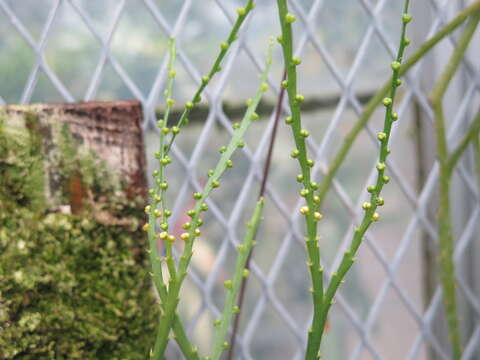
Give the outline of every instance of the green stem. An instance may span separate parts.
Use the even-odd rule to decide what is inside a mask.
[[[366,104],[362,113],[347,135],[345,137],[341,146],[330,165],[328,171],[320,184],[318,194],[321,207],[336,175],[359,134],[365,127],[375,110],[389,91],[391,80],[390,78],[370,101]],[[428,40],[422,44],[418,50],[402,64],[399,74],[401,77],[416,64],[420,60],[437,44],[461,25],[467,18],[480,9],[480,0],[478,0],[457,14],[458,15]]]
[[[227,147],[222,147],[221,151],[222,155],[214,170],[209,171],[209,179],[202,192],[193,195],[196,200],[195,207],[188,212],[192,220],[183,226],[188,232],[182,234],[182,239],[185,240],[185,246],[177,268],[177,277],[170,284],[168,291],[168,296],[165,304],[164,313],[161,314],[161,319],[154,350],[154,359],[163,359],[165,349],[168,341],[168,337],[177,308],[181,286],[187,274],[188,267],[193,253],[193,248],[194,240],[199,234],[199,226],[201,225],[200,214],[208,209],[205,201],[213,189],[219,186],[219,180],[226,169],[232,167],[231,157],[237,149],[244,146],[243,139],[247,130],[250,126],[258,117],[255,111],[263,95],[268,89],[267,80],[272,61],[272,44],[271,42],[268,52],[266,66],[264,72],[260,75],[261,84],[254,98],[247,102],[248,106],[244,117],[239,125],[235,126],[235,130]]]
[[[450,173],[453,171],[461,156],[464,152],[470,143],[476,139],[478,139],[478,135],[480,130],[480,112],[479,112],[472,123],[470,124],[469,128],[460,142],[451,154],[448,160],[448,164],[447,166]]]
[[[380,145],[379,161],[376,167],[378,171],[376,183],[368,187],[368,190],[371,194],[369,202],[364,203],[362,207],[366,211],[359,227],[355,229],[354,235],[351,244],[344,254],[341,262],[337,269],[333,274],[325,294],[324,303],[321,320],[322,327],[324,326],[335,295],[339,287],[355,260],[355,255],[362,242],[364,235],[372,223],[379,219],[379,215],[376,211],[378,206],[383,206],[384,200],[380,197],[383,186],[389,182],[389,178],[385,174],[386,164],[386,160],[391,151],[388,147],[393,122],[398,118],[397,114],[393,112],[393,108],[397,89],[401,84],[400,78],[401,70],[401,64],[403,57],[405,48],[409,42],[406,36],[406,28],[412,17],[408,14],[409,0],[405,0],[402,19],[402,29],[400,39],[400,43],[396,59],[391,65],[393,72],[390,82],[389,96],[383,99],[383,103],[386,108],[383,131],[378,134],[378,138]]]
[[[297,77],[296,68],[301,61],[293,56],[292,24],[295,20],[294,15],[288,13],[287,0],[277,0],[278,9],[282,35],[280,41],[282,45],[285,69],[287,70],[287,79],[282,86],[286,86],[291,113],[291,117],[286,121],[291,125],[296,148],[291,156],[297,158],[302,172],[297,178],[304,185],[300,195],[305,197],[307,206],[301,208],[301,213],[305,216],[307,231],[306,244],[308,256],[308,266],[312,281],[313,320],[309,332],[306,359],[317,359],[320,335],[323,330],[320,325],[321,309],[323,301],[323,269],[320,263],[320,252],[317,234],[317,222],[321,216],[317,211],[318,207],[314,200],[314,192],[317,188],[317,184],[311,182],[311,168],[314,164],[312,159],[308,159],[305,139],[308,135],[308,131],[302,129],[300,104],[303,100],[303,96],[297,93]]]
[[[238,37],[238,33],[244,21],[255,6],[255,2],[252,0],[248,0],[244,8],[237,8],[237,18],[228,36],[226,41],[221,43],[220,47],[220,51],[215,61],[208,74],[201,78],[201,83],[194,95],[191,101],[187,102],[184,110],[176,126],[179,128],[188,123],[188,118],[190,113],[197,103],[198,104],[201,100],[201,96],[204,90],[216,73],[221,72],[221,63],[228,52],[232,44]],[[174,133],[167,147],[166,154],[168,154],[177,134]]]
[[[224,350],[228,349],[229,343],[224,340],[226,336],[234,315],[240,310],[235,304],[243,279],[247,277],[249,272],[246,266],[251,250],[255,244],[255,237],[261,221],[264,203],[264,199],[260,198],[255,208],[251,219],[247,226],[247,231],[244,238],[243,244],[238,246],[238,255],[234,271],[233,279],[225,281],[225,285],[227,292],[221,319],[215,323],[216,329],[213,343],[212,360],[218,360]]]
[[[160,170],[154,173],[155,183],[155,187],[151,192],[151,200],[148,209],[148,228],[149,250],[153,279],[160,298],[161,311],[163,311],[163,306],[167,298],[167,288],[166,288],[161,267],[161,259],[158,255],[156,229],[157,217],[163,217],[161,227],[166,223],[166,212],[165,193],[166,189],[161,186],[165,183],[164,172],[164,168],[167,164],[161,161],[164,159],[164,139],[168,129],[167,126],[169,116],[173,103],[171,99],[175,74],[174,69],[174,65],[176,54],[175,43],[174,39],[170,39],[169,45],[170,53],[169,63],[168,67],[169,75],[167,86],[165,91],[166,103],[166,110],[164,115],[164,119],[158,122],[160,129],[160,141],[159,150],[156,154],[160,165]],[[173,328],[177,342],[182,352],[187,359],[191,360],[195,360],[199,359],[198,355],[192,346],[181,323],[179,318],[175,315]],[[166,261],[170,273],[170,277],[175,277],[175,267],[172,254],[171,244],[167,241],[164,241],[167,251]],[[161,208],[160,213],[158,213],[157,207],[159,204]]]
[[[435,116],[435,126],[439,167],[439,198],[438,223],[440,254],[440,280],[443,290],[443,298],[445,307],[449,336],[452,347],[452,355],[454,360],[462,359],[462,346],[456,297],[455,267],[453,258],[454,244],[451,221],[450,188],[452,169],[449,159],[448,149],[443,108],[443,100],[447,89],[462,60],[480,19],[480,12],[476,12],[473,16],[459,40],[457,46],[450,59],[442,75],[431,93],[431,101]]]

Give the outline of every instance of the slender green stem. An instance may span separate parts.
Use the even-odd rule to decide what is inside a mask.
[[[221,63],[228,52],[232,44],[238,37],[238,33],[244,21],[255,6],[254,0],[248,0],[244,8],[237,8],[237,18],[228,36],[226,41],[220,44],[220,51],[209,72],[208,75],[202,76],[200,85],[196,91],[191,101],[187,102],[184,110],[176,126],[180,128],[188,122],[188,118],[190,113],[197,103],[198,104],[201,100],[201,96],[204,90],[216,73],[221,72]],[[174,133],[171,138],[166,151],[166,154],[168,154],[175,138],[178,133]]]
[[[358,136],[370,119],[375,110],[387,94],[390,88],[391,79],[389,79],[370,101],[366,104],[362,113],[347,135],[345,137],[341,146],[330,165],[328,170],[319,187],[318,195],[321,207],[329,190],[330,190],[333,180]],[[431,38],[421,45],[419,49],[408,59],[403,63],[398,74],[402,76],[409,70],[431,50],[437,44],[456,29],[470,16],[476,11],[480,9],[480,0],[478,0],[457,14],[457,16],[431,37]]]
[[[322,310],[322,327],[325,324],[329,310],[334,302],[333,299],[340,285],[344,281],[345,276],[355,260],[355,255],[362,242],[364,235],[372,223],[379,219],[379,215],[376,211],[378,207],[384,205],[384,199],[380,196],[383,186],[389,182],[389,178],[385,175],[386,165],[386,160],[391,151],[388,147],[392,126],[398,116],[393,110],[397,88],[401,85],[400,74],[401,64],[404,54],[405,47],[409,44],[406,34],[407,24],[411,21],[411,17],[408,13],[409,4],[409,0],[405,0],[402,19],[402,29],[400,39],[400,43],[396,59],[391,65],[393,72],[390,85],[389,96],[383,99],[383,103],[386,109],[383,131],[379,133],[377,137],[380,142],[379,162],[376,166],[378,170],[376,184],[368,187],[368,192],[371,193],[369,202],[365,202],[362,207],[366,211],[359,227],[355,229],[354,235],[351,244],[344,254],[341,262],[337,269],[333,274],[325,294],[324,304]]]
[[[279,40],[282,45],[284,62],[287,73],[287,80],[281,85],[286,87],[291,115],[286,122],[291,125],[296,148],[292,153],[292,157],[297,158],[302,172],[297,178],[304,186],[300,194],[306,198],[306,206],[301,208],[301,213],[305,216],[307,231],[306,244],[308,256],[308,266],[312,281],[313,320],[309,332],[306,359],[316,359],[320,345],[319,341],[322,330],[320,326],[321,307],[323,302],[323,269],[320,263],[320,252],[317,234],[317,222],[322,216],[317,212],[318,207],[313,196],[318,184],[311,182],[311,168],[314,164],[313,160],[308,158],[305,139],[309,134],[307,130],[302,129],[300,103],[304,100],[303,96],[297,93],[297,77],[296,68],[300,63],[300,59],[293,56],[292,24],[295,20],[295,15],[288,13],[287,0],[277,0],[279,16],[282,34]]]
[[[450,185],[452,173],[452,168],[449,157],[443,108],[443,100],[447,89],[461,62],[480,20],[480,12],[476,12],[466,27],[442,75],[431,93],[431,101],[435,116],[435,126],[439,167],[439,203],[438,218],[440,254],[440,280],[443,290],[443,296],[447,320],[449,336],[452,347],[452,355],[454,360],[462,359],[462,346],[456,297],[455,269],[453,256],[454,244],[451,221],[450,192]]]
[[[231,158],[234,152],[239,148],[243,147],[244,143],[243,139],[247,130],[250,126],[258,117],[255,111],[263,95],[268,89],[267,81],[268,73],[271,67],[272,47],[273,43],[270,43],[265,70],[260,76],[261,84],[254,98],[247,102],[248,106],[244,117],[240,124],[233,126],[235,130],[228,145],[220,150],[222,154],[218,163],[215,169],[209,171],[209,179],[202,192],[193,194],[196,200],[195,207],[187,212],[191,219],[191,221],[183,225],[187,231],[181,236],[185,243],[184,249],[179,261],[177,269],[177,276],[170,284],[163,314],[161,314],[161,320],[154,352],[154,359],[162,359],[168,339],[168,337],[179,299],[178,298],[183,281],[187,274],[188,267],[193,253],[193,246],[195,237],[199,236],[200,231],[199,227],[202,223],[200,217],[200,213],[209,209],[205,202],[211,191],[220,185],[219,180],[226,169],[234,166]]]
[[[478,138],[478,136],[480,129],[480,112],[479,112],[472,123],[470,124],[469,128],[460,142],[451,154],[448,160],[448,164],[447,166],[450,173],[453,171],[461,156],[471,142]]]
[[[216,329],[213,343],[212,360],[218,360],[224,350],[228,349],[229,344],[225,339],[233,317],[239,310],[235,303],[237,297],[242,283],[242,279],[248,277],[249,271],[246,267],[247,260],[252,249],[255,244],[255,239],[262,217],[264,202],[262,197],[257,203],[250,221],[247,225],[247,230],[242,244],[237,247],[238,253],[237,259],[232,280],[227,280],[224,284],[227,290],[222,317],[215,323]]]
[[[169,72],[169,76],[167,86],[165,91],[166,103],[166,109],[163,120],[158,121],[158,125],[160,129],[160,141],[159,150],[154,156],[159,160],[160,170],[155,171],[153,175],[155,179],[155,187],[150,192],[151,199],[150,204],[145,211],[148,213],[148,226],[146,226],[148,234],[150,259],[152,267],[152,276],[160,298],[161,311],[163,311],[163,307],[167,297],[167,289],[163,277],[161,266],[161,259],[158,254],[156,230],[157,218],[164,216],[160,227],[165,228],[166,220],[165,214],[167,213],[164,197],[166,191],[164,173],[164,167],[169,163],[164,156],[164,139],[168,131],[167,125],[170,112],[174,102],[171,98],[175,74],[174,69],[174,65],[176,54],[174,38],[169,41],[170,56],[168,68]],[[174,333],[180,348],[185,357],[190,360],[195,360],[199,359],[187,336],[178,316],[175,315],[173,329]],[[167,255],[166,259],[171,277],[175,277],[175,267],[171,251],[171,244],[167,241],[164,242],[167,250]],[[160,204],[161,210],[157,209]]]
[[[270,137],[270,141],[268,146],[268,150],[263,170],[263,173],[258,198],[259,199],[263,198],[265,194],[267,181],[269,177],[274,147],[277,136],[278,125],[280,121],[280,117],[282,110],[282,106],[285,93],[285,88],[281,86],[275,109],[274,121]],[[248,283],[248,277],[244,277],[241,282],[237,304],[239,312],[235,316],[230,337],[230,345],[227,357],[227,360],[233,360],[234,353],[237,333],[239,328],[245,294]],[[250,270],[250,262],[254,251],[255,245],[253,245],[246,262],[245,269]],[[285,69],[281,81],[286,80],[286,71]]]

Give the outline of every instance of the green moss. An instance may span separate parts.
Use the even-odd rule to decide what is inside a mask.
[[[151,345],[151,338],[157,322],[158,315],[144,256],[145,237],[139,226],[143,213],[140,202],[128,200],[119,191],[112,176],[107,176],[107,169],[87,156],[78,156],[78,150],[58,159],[65,166],[59,179],[68,178],[68,162],[80,164],[81,174],[86,170],[88,188],[92,193],[85,216],[77,216],[47,209],[45,198],[45,166],[34,118],[26,117],[27,132],[20,127],[6,126],[0,117],[0,322],[0,359],[145,359]]]

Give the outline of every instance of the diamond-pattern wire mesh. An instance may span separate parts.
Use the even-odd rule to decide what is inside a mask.
[[[400,158],[393,158],[388,166],[398,196],[408,204],[410,213],[393,250],[387,254],[382,243],[383,237],[374,231],[369,232],[359,257],[359,262],[366,251],[383,276],[364,312],[358,312],[357,299],[342,290],[337,296],[331,326],[335,327],[336,320],[343,319],[345,335],[337,341],[348,343],[349,353],[342,358],[361,359],[424,359],[427,347],[434,358],[449,359],[448,347],[437,331],[438,318],[441,313],[441,291],[438,287],[426,309],[413,298],[404,282],[399,281],[401,269],[419,237],[418,232],[424,232],[437,244],[436,226],[430,215],[438,178],[438,166],[434,163],[420,191],[404,173]],[[107,64],[111,68],[134,97],[141,101],[144,107],[147,139],[155,127],[155,109],[161,99],[167,68],[167,58],[162,58],[149,92],[143,91],[111,50],[112,42],[128,4],[125,0],[116,2],[105,30],[100,32],[81,1],[65,0],[51,1],[48,16],[36,41],[8,1],[0,0],[0,8],[4,16],[33,50],[35,60],[19,100],[22,104],[30,102],[40,75],[44,74],[65,101],[96,99]],[[344,71],[318,32],[322,25],[317,20],[331,3],[320,0],[305,1],[290,0],[289,4],[299,20],[296,25],[297,40],[295,53],[300,57],[307,51],[314,51],[338,90],[341,96],[320,138],[309,139],[309,150],[317,165],[312,169],[316,179],[325,173],[331,153],[345,124],[344,119],[351,111],[358,115],[363,108],[354,91],[357,79],[362,74],[371,43],[378,42],[393,58],[397,40],[382,20],[387,7],[395,6],[391,0],[355,0],[355,6],[361,7],[367,23],[348,71]],[[254,257],[251,286],[258,288],[244,314],[243,327],[238,339],[238,355],[245,359],[268,359],[271,345],[259,343],[266,314],[278,320],[277,325],[284,328],[288,339],[278,338],[275,347],[284,342],[289,343],[290,358],[301,359],[305,345],[309,316],[305,309],[302,320],[279,294],[277,283],[284,277],[284,270],[292,259],[290,254],[303,248],[303,226],[297,214],[302,201],[288,201],[276,182],[269,181],[266,200],[285,226],[269,265],[262,265],[263,258]],[[189,274],[188,287],[198,294],[198,307],[189,311],[189,331],[198,339],[198,330],[205,331],[203,317],[212,319],[219,315],[220,308],[218,285],[230,266],[232,249],[241,239],[243,221],[251,206],[258,182],[273,119],[272,115],[256,139],[256,147],[247,145],[242,156],[247,164],[230,211],[226,211],[221,199],[214,197],[208,202],[211,221],[215,221],[221,234],[207,276],[195,267]],[[252,23],[263,16],[272,16],[273,0],[259,5],[242,29],[239,40],[227,58],[219,77],[206,91],[206,98],[210,106],[209,114],[198,134],[198,140],[188,153],[178,144],[173,147],[173,156],[183,180],[177,182],[172,220],[174,224],[181,219],[192,190],[200,190],[202,179],[197,172],[212,142],[212,134],[216,131],[230,132],[230,121],[221,107],[231,77],[235,75],[238,57],[246,57],[257,73],[263,69],[263,57],[250,43]],[[76,99],[45,59],[45,48],[54,33],[54,26],[62,7],[70,7],[81,20],[101,48],[101,53],[83,97]],[[142,0],[135,3],[145,8],[160,28],[163,36],[177,36],[179,67],[198,85],[202,73],[182,45],[182,35],[197,2],[186,0],[181,3],[176,18],[167,20],[159,3],[152,0]],[[477,232],[480,212],[478,188],[467,161],[458,167],[456,185],[462,188],[473,204],[459,234],[455,252],[456,262],[461,265],[467,255]],[[376,327],[383,315],[382,309],[393,296],[400,311],[414,323],[408,347],[386,350],[376,339]],[[334,183],[332,195],[350,218],[333,258],[323,259],[329,274],[338,262],[361,215],[360,205],[366,197],[365,192],[354,195],[339,174]],[[466,59],[462,65],[462,70],[470,80],[462,90],[461,100],[452,112],[448,135],[452,145],[458,141],[459,133],[471,119],[471,108],[477,104],[480,76],[476,64]],[[476,359],[480,353],[480,303],[466,271],[459,267],[458,278],[459,291],[473,319],[473,326],[467,334],[464,359]],[[407,85],[398,110],[401,120],[412,117],[412,104],[417,103],[430,127],[433,118],[421,77],[429,64],[421,64],[407,75]],[[453,8],[465,6],[461,1],[428,0],[433,16],[429,36],[449,19]],[[234,19],[234,4],[216,0],[208,4],[231,23]],[[368,163],[371,169],[362,188],[372,183],[375,173],[374,158],[370,157]],[[375,145],[375,123],[370,123],[365,132]],[[278,78],[272,75],[269,82],[274,93],[278,93]],[[392,146],[395,152],[401,133],[395,127]],[[409,273],[410,281],[418,281],[419,275]],[[334,341],[327,339],[327,348],[334,347]],[[455,36],[449,38],[450,46],[455,44]],[[304,264],[295,264],[295,270]]]

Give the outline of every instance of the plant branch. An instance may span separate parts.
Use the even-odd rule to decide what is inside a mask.
[[[393,110],[397,88],[403,83],[400,79],[401,69],[401,64],[403,59],[405,48],[409,43],[406,34],[407,25],[411,20],[411,15],[408,14],[409,0],[405,0],[402,18],[402,29],[400,39],[400,43],[396,59],[392,62],[391,67],[393,71],[388,97],[383,99],[383,103],[386,109],[383,131],[378,133],[377,137],[380,143],[379,163],[376,166],[378,172],[375,185],[369,186],[367,190],[370,194],[370,201],[364,203],[362,207],[365,211],[361,224],[355,230],[351,244],[344,254],[341,262],[336,271],[333,273],[327,289],[325,295],[322,311],[321,324],[324,326],[335,295],[340,285],[343,281],[348,271],[354,263],[356,253],[363,240],[364,235],[372,223],[379,220],[379,215],[376,211],[378,207],[384,205],[384,199],[380,196],[383,186],[389,182],[389,177],[385,175],[386,165],[386,160],[391,151],[388,147],[392,127],[398,116]]]
[[[470,143],[475,140],[478,136],[480,131],[480,112],[479,112],[472,123],[470,124],[469,128],[460,142],[451,154],[448,160],[447,168],[450,173],[453,171],[461,156],[464,152]]]
[[[221,63],[228,52],[232,44],[238,37],[238,33],[244,21],[255,6],[255,2],[252,0],[248,0],[244,8],[237,8],[237,18],[228,36],[226,41],[220,44],[220,51],[209,72],[208,75],[202,76],[200,85],[194,95],[191,101],[190,101],[185,104],[185,108],[177,124],[179,129],[189,121],[188,118],[191,111],[201,100],[201,96],[204,90],[216,73],[221,72]],[[165,153],[168,154],[173,143],[178,133],[173,133]]]
[[[250,254],[255,244],[255,239],[262,217],[264,203],[264,199],[260,197],[254,210],[252,217],[247,225],[247,231],[245,235],[243,243],[237,247],[238,254],[234,271],[233,279],[225,281],[224,285],[227,290],[227,294],[224,305],[222,316],[215,324],[216,328],[213,345],[212,360],[218,360],[224,350],[228,349],[230,345],[225,339],[233,317],[239,311],[239,307],[235,303],[239,291],[244,279],[248,277],[249,271],[246,266]]]
[[[456,297],[455,265],[453,257],[454,247],[454,241],[451,222],[450,191],[450,183],[453,169],[449,160],[443,105],[443,101],[446,91],[462,60],[466,50],[474,34],[480,19],[480,12],[475,12],[459,40],[457,47],[454,51],[442,75],[433,90],[430,97],[435,117],[435,127],[439,167],[439,199],[438,222],[440,253],[440,280],[443,290],[443,296],[448,326],[448,332],[452,347],[452,355],[455,360],[461,359],[462,353],[462,346]]]
[[[282,106],[285,93],[285,88],[281,87],[275,108],[274,121],[269,144],[266,160],[264,166],[262,180],[258,198],[259,199],[263,198],[265,194],[266,186],[270,171],[275,141],[280,117],[282,110]],[[248,277],[244,277],[241,284],[237,305],[239,310],[235,317],[230,338],[230,345],[227,357],[228,360],[233,360],[233,357],[238,330],[241,317],[246,289],[248,282]],[[249,254],[245,267],[248,271],[250,268],[250,263],[254,249],[254,245]],[[282,82],[286,79],[286,70],[283,71]]]
[[[241,123],[236,127],[228,146],[220,148],[222,155],[214,170],[210,170],[208,174],[209,178],[202,192],[193,195],[196,200],[195,207],[187,212],[192,220],[183,226],[187,231],[180,236],[185,242],[184,250],[180,257],[177,269],[177,278],[172,280],[169,287],[167,300],[165,306],[165,311],[161,316],[161,320],[154,352],[155,359],[162,359],[166,346],[179,299],[179,295],[182,283],[186,276],[190,260],[193,254],[193,246],[195,237],[199,236],[200,232],[199,228],[203,222],[200,218],[201,212],[209,210],[205,202],[212,190],[220,185],[219,179],[226,169],[234,166],[231,158],[236,149],[244,146],[243,139],[247,130],[250,126],[258,117],[255,111],[262,96],[268,89],[267,78],[271,65],[272,42],[269,47],[265,71],[260,75],[261,83],[254,98],[248,101],[248,106],[244,117]]]
[[[318,195],[321,207],[337,173],[359,134],[365,127],[376,109],[388,92],[390,87],[391,79],[389,79],[384,85],[365,106],[363,111],[356,122],[343,140],[341,147],[336,154],[330,165],[328,170],[319,187]],[[408,71],[432,49],[437,44],[461,25],[467,18],[480,9],[480,0],[478,0],[462,11],[451,21],[429,39],[421,45],[419,49],[403,63],[398,74],[402,76]]]
[[[308,158],[305,138],[309,136],[309,132],[302,128],[300,105],[304,100],[303,95],[297,93],[297,78],[296,67],[301,63],[300,59],[293,56],[293,43],[292,24],[296,19],[294,15],[288,12],[287,0],[277,0],[278,10],[282,33],[280,40],[282,45],[284,61],[287,72],[287,80],[283,82],[282,86],[286,87],[291,115],[286,121],[291,126],[296,148],[290,156],[298,159],[301,170],[301,174],[297,176],[297,180],[304,185],[300,193],[306,200],[306,205],[300,209],[301,214],[305,216],[307,231],[306,243],[308,258],[308,265],[312,282],[312,291],[313,313],[312,325],[309,331],[306,355],[307,360],[317,359],[322,329],[320,324],[321,314],[321,308],[323,301],[323,269],[320,263],[320,257],[319,240],[317,236],[317,222],[321,217],[314,196],[314,192],[319,186],[311,181],[311,169],[314,165],[314,161]]]

